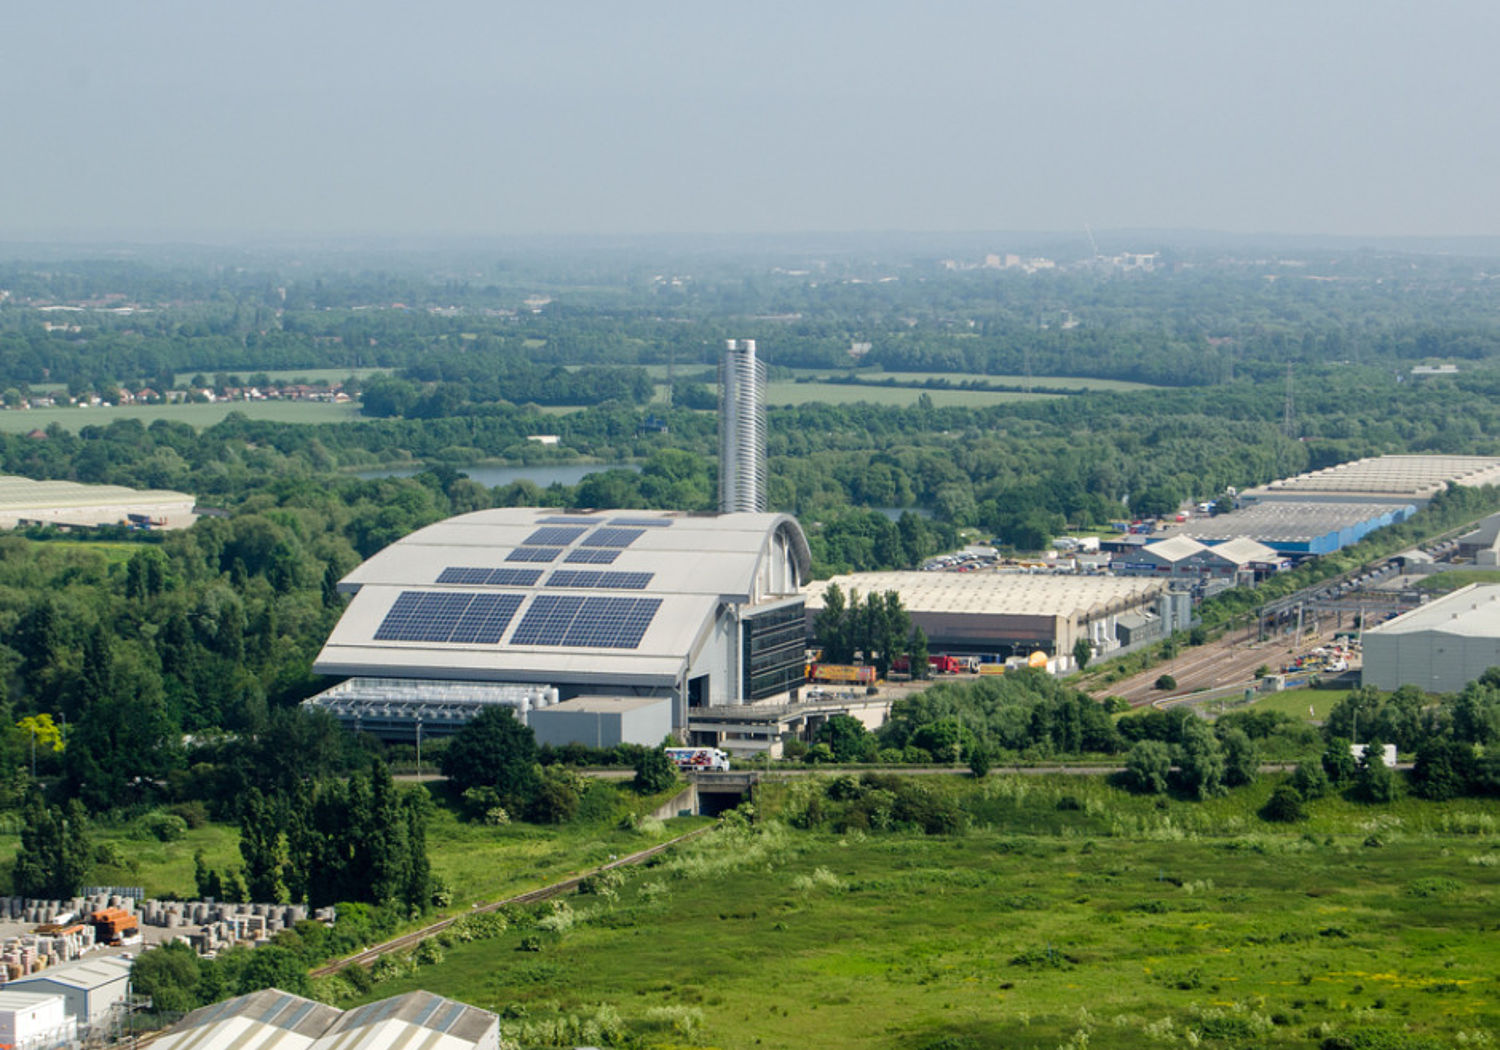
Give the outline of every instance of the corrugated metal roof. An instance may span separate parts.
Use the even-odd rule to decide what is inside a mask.
[[[831,584],[837,584],[846,594],[855,588],[863,595],[896,591],[909,612],[1050,616],[1085,618],[1115,608],[1123,608],[1144,602],[1167,589],[1166,581],[1123,576],[1082,576],[979,571],[970,573],[926,572],[884,572],[844,575],[806,585],[803,589],[809,610],[823,609],[823,594]]]
[[[1429,602],[1364,632],[1366,637],[1373,635],[1386,636],[1430,631],[1438,633],[1478,637],[1500,637],[1500,585],[1471,585]]]
[[[9,987],[15,989],[40,981],[47,981],[66,986],[90,990],[127,978],[132,965],[129,959],[112,955],[99,955],[92,957],[51,967],[32,975],[10,982]]]
[[[1448,455],[1388,455],[1357,460],[1273,482],[1247,495],[1334,493],[1401,496],[1416,499],[1425,499],[1445,487],[1448,482],[1469,486],[1500,484],[1500,457]]]
[[[1305,542],[1367,522],[1411,505],[1406,503],[1328,502],[1301,501],[1288,499],[1257,503],[1211,518],[1193,519],[1179,526],[1170,526],[1172,534],[1200,540],[1212,540],[1241,537],[1262,541]]]
[[[188,494],[169,490],[138,490],[116,485],[88,484],[56,480],[40,481],[18,476],[0,475],[0,508],[10,511],[27,508],[60,507],[90,507],[109,504],[174,504],[191,503],[195,497]]]
[[[347,1012],[275,989],[268,989],[194,1010],[157,1040],[157,1050],[391,1050],[465,1050],[483,1041],[499,1022],[494,1014],[420,990],[369,1004]]]

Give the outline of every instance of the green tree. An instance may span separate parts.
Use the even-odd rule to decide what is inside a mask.
[[[1201,800],[1225,794],[1225,758],[1222,747],[1211,729],[1199,719],[1193,718],[1184,724],[1178,759],[1179,777],[1184,789]]]
[[[1303,762],[1298,765],[1292,775],[1291,783],[1303,800],[1310,800],[1323,797],[1329,789],[1329,779],[1321,763]]]
[[[289,898],[283,871],[288,862],[285,839],[282,832],[283,819],[279,807],[265,798],[258,789],[252,788],[245,795],[241,810],[241,833],[239,847],[244,864],[244,877],[250,898],[255,902],[274,903],[284,902]]]
[[[989,748],[983,744],[978,744],[970,749],[969,756],[969,768],[974,778],[979,779],[986,777],[991,768],[993,756]]]
[[[1356,800],[1371,804],[1384,804],[1394,801],[1399,794],[1395,772],[1386,765],[1383,756],[1384,743],[1372,739],[1366,746],[1365,753],[1359,761],[1351,792]]]
[[[86,815],[77,799],[70,800],[64,808],[46,807],[39,792],[33,792],[24,810],[20,846],[16,858],[12,881],[16,895],[32,898],[67,899],[79,893],[91,865],[91,852],[88,839]]]
[[[1080,670],[1086,668],[1092,657],[1092,647],[1086,637],[1080,637],[1075,641],[1072,651],[1075,662]]]
[[[907,651],[909,666],[909,673],[913,679],[924,680],[929,677],[929,649],[927,636],[919,625],[913,628]]]
[[[1127,786],[1134,791],[1147,794],[1160,794],[1166,792],[1171,768],[1171,756],[1169,746],[1161,741],[1146,739],[1138,742],[1132,746],[1126,757],[1124,775]]]
[[[471,787],[488,786],[496,789],[512,812],[520,812],[534,795],[537,788],[535,736],[531,729],[520,722],[508,707],[492,706],[484,710],[455,734],[442,755],[441,770],[461,792]]]
[[[1269,821],[1290,823],[1306,819],[1306,813],[1303,806],[1303,796],[1290,784],[1285,783],[1277,786],[1261,811],[1262,818]]]
[[[1224,754],[1224,783],[1230,787],[1244,786],[1255,782],[1259,775],[1260,758],[1255,744],[1243,730],[1233,727],[1219,734]]]
[[[827,744],[835,761],[842,763],[858,761],[868,758],[873,748],[874,739],[861,721],[847,714],[836,714],[831,716],[818,727],[813,736],[813,743]]]
[[[1440,739],[1427,742],[1418,752],[1411,775],[1413,791],[1420,797],[1435,801],[1444,801],[1466,794],[1476,766],[1476,757],[1473,745],[1462,741]]]
[[[636,791],[643,794],[653,794],[666,791],[678,783],[677,770],[663,748],[643,748],[638,754],[634,763],[635,775],[632,785]]]

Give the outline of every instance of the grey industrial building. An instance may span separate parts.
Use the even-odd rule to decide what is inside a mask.
[[[670,698],[601,696],[581,696],[533,712],[529,720],[538,744],[549,744],[560,747],[572,743],[580,743],[599,748],[607,748],[626,743],[654,746],[660,744],[674,731]]]
[[[1078,638],[1087,638],[1096,656],[1143,644],[1189,626],[1192,602],[1186,593],[1171,593],[1166,580],[1111,576],[985,571],[965,573],[929,572],[883,572],[842,575],[804,587],[809,621],[824,607],[824,593],[831,584],[863,594],[896,591],[915,624],[925,632],[932,652],[1009,657],[1039,651],[1068,658]]]
[[[1413,685],[1430,692],[1456,692],[1492,667],[1500,667],[1500,585],[1480,585],[1474,584],[1434,600],[1363,632],[1363,684],[1391,690],[1403,685]]]
[[[67,1014],[76,1019],[79,1028],[98,1026],[108,1018],[113,1010],[127,1001],[132,961],[124,956],[96,954],[87,958],[50,967],[35,974],[9,982],[4,986],[9,990],[63,995]]]
[[[1126,555],[1118,555],[1110,561],[1111,570],[1125,574],[1173,578],[1238,580],[1245,573],[1247,583],[1280,570],[1286,562],[1276,551],[1262,543],[1241,536],[1212,546],[1181,534],[1172,537],[1147,544]]]
[[[1459,558],[1473,562],[1478,567],[1500,567],[1500,514],[1495,514],[1483,520],[1478,528],[1458,539],[1456,553]]]
[[[317,673],[379,681],[384,706],[404,692],[431,694],[435,684],[480,682],[554,688],[559,701],[585,696],[643,697],[668,700],[674,728],[686,725],[688,709],[785,695],[803,682],[804,616],[800,588],[809,575],[810,553],[795,518],[775,513],[700,514],[623,510],[566,513],[546,508],[505,508],[468,513],[426,527],[390,545],[353,570],[338,585],[353,598],[313,665]]]
[[[343,1011],[272,987],[194,1010],[154,1041],[158,1050],[396,1050],[500,1050],[498,1015],[424,991],[414,991]]]

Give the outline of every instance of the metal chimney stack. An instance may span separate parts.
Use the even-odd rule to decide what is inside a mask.
[[[757,358],[755,340],[729,340],[719,366],[719,509],[721,513],[766,511],[766,426],[765,403],[766,369]]]

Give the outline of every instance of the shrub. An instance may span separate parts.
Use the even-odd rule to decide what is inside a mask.
[[[1154,684],[1154,688],[1161,691],[1169,691],[1177,688],[1177,682],[1174,676],[1170,674],[1163,674],[1156,679]]]
[[[1291,823],[1306,819],[1302,795],[1291,784],[1282,784],[1277,787],[1260,813],[1263,819],[1270,821]]]

